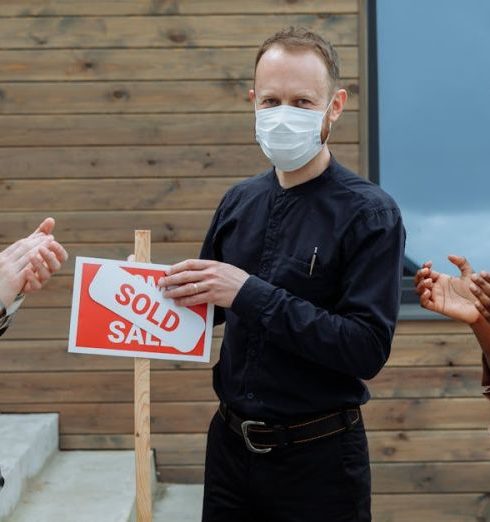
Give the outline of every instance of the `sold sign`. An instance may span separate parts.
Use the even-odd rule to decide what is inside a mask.
[[[69,344],[69,351],[75,353],[86,353],[209,362],[214,309],[212,305],[201,305],[190,307],[178,307],[173,300],[164,298],[157,286],[158,279],[166,274],[168,266],[143,263],[122,262],[111,260],[78,257],[76,261]]]

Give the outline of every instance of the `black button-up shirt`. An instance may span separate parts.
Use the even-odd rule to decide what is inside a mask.
[[[216,323],[227,321],[219,361],[214,368],[214,387],[219,398],[235,411],[247,418],[272,421],[287,421],[365,403],[369,398],[369,392],[361,379],[370,379],[378,373],[388,358],[399,307],[405,236],[400,212],[395,202],[377,186],[348,171],[332,157],[329,167],[319,176],[303,184],[287,189],[280,188],[274,169],[239,183],[228,191],[217,210],[203,245],[201,258],[222,261],[239,267],[251,274],[237,295],[230,309],[216,309]]]

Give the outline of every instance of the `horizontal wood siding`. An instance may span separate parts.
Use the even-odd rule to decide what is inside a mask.
[[[10,331],[0,340],[0,408],[2,412],[58,412],[60,416],[60,444],[62,449],[117,449],[133,447],[132,386],[133,363],[130,359],[68,355],[66,351],[74,261],[77,255],[124,259],[133,249],[133,229],[153,229],[153,261],[169,263],[198,255],[200,244],[220,198],[231,185],[268,167],[253,138],[253,110],[248,101],[256,49],[263,39],[284,26],[299,23],[322,33],[336,44],[341,61],[342,84],[351,94],[345,112],[332,134],[332,149],[339,161],[359,172],[359,112],[367,109],[359,104],[359,13],[357,0],[251,0],[243,3],[226,0],[98,0],[4,0],[0,12],[0,248],[26,234],[47,214],[57,218],[57,236],[69,249],[71,258],[43,292],[29,297]],[[440,521],[459,522],[487,520],[490,515],[488,478],[490,474],[489,406],[481,396],[479,347],[467,327],[449,322],[401,322],[387,367],[369,384],[373,398],[364,408],[373,465],[374,515],[376,522]],[[153,362],[151,426],[160,480],[178,482],[202,482],[206,427],[217,405],[211,386],[210,366],[218,359],[223,328],[216,329],[211,364]]]

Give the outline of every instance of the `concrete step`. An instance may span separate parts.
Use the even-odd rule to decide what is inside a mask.
[[[167,522],[171,521],[186,522],[200,522],[201,518],[201,514],[203,493],[203,485],[158,484],[154,498],[153,515],[153,522]]]
[[[0,520],[6,520],[8,516],[14,509],[22,494],[28,480],[37,474],[58,449],[58,414],[1,414],[0,419],[0,468],[5,480],[5,485],[0,491]]]
[[[8,520],[12,522],[125,522],[134,521],[135,494],[135,460],[133,451],[70,451],[57,453],[42,472],[30,482],[15,511]]]

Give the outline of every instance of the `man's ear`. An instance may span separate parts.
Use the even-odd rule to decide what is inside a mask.
[[[328,116],[331,122],[335,122],[339,118],[343,111],[346,102],[348,97],[347,91],[344,89],[340,89],[335,93]]]
[[[335,94],[330,107],[323,119],[321,133],[321,140],[323,144],[330,136],[331,131],[332,123],[338,120],[343,111],[343,109],[347,99],[347,91],[344,89],[339,89]]]
[[[255,93],[254,89],[249,89],[248,94],[249,101],[252,103],[255,103]]]

